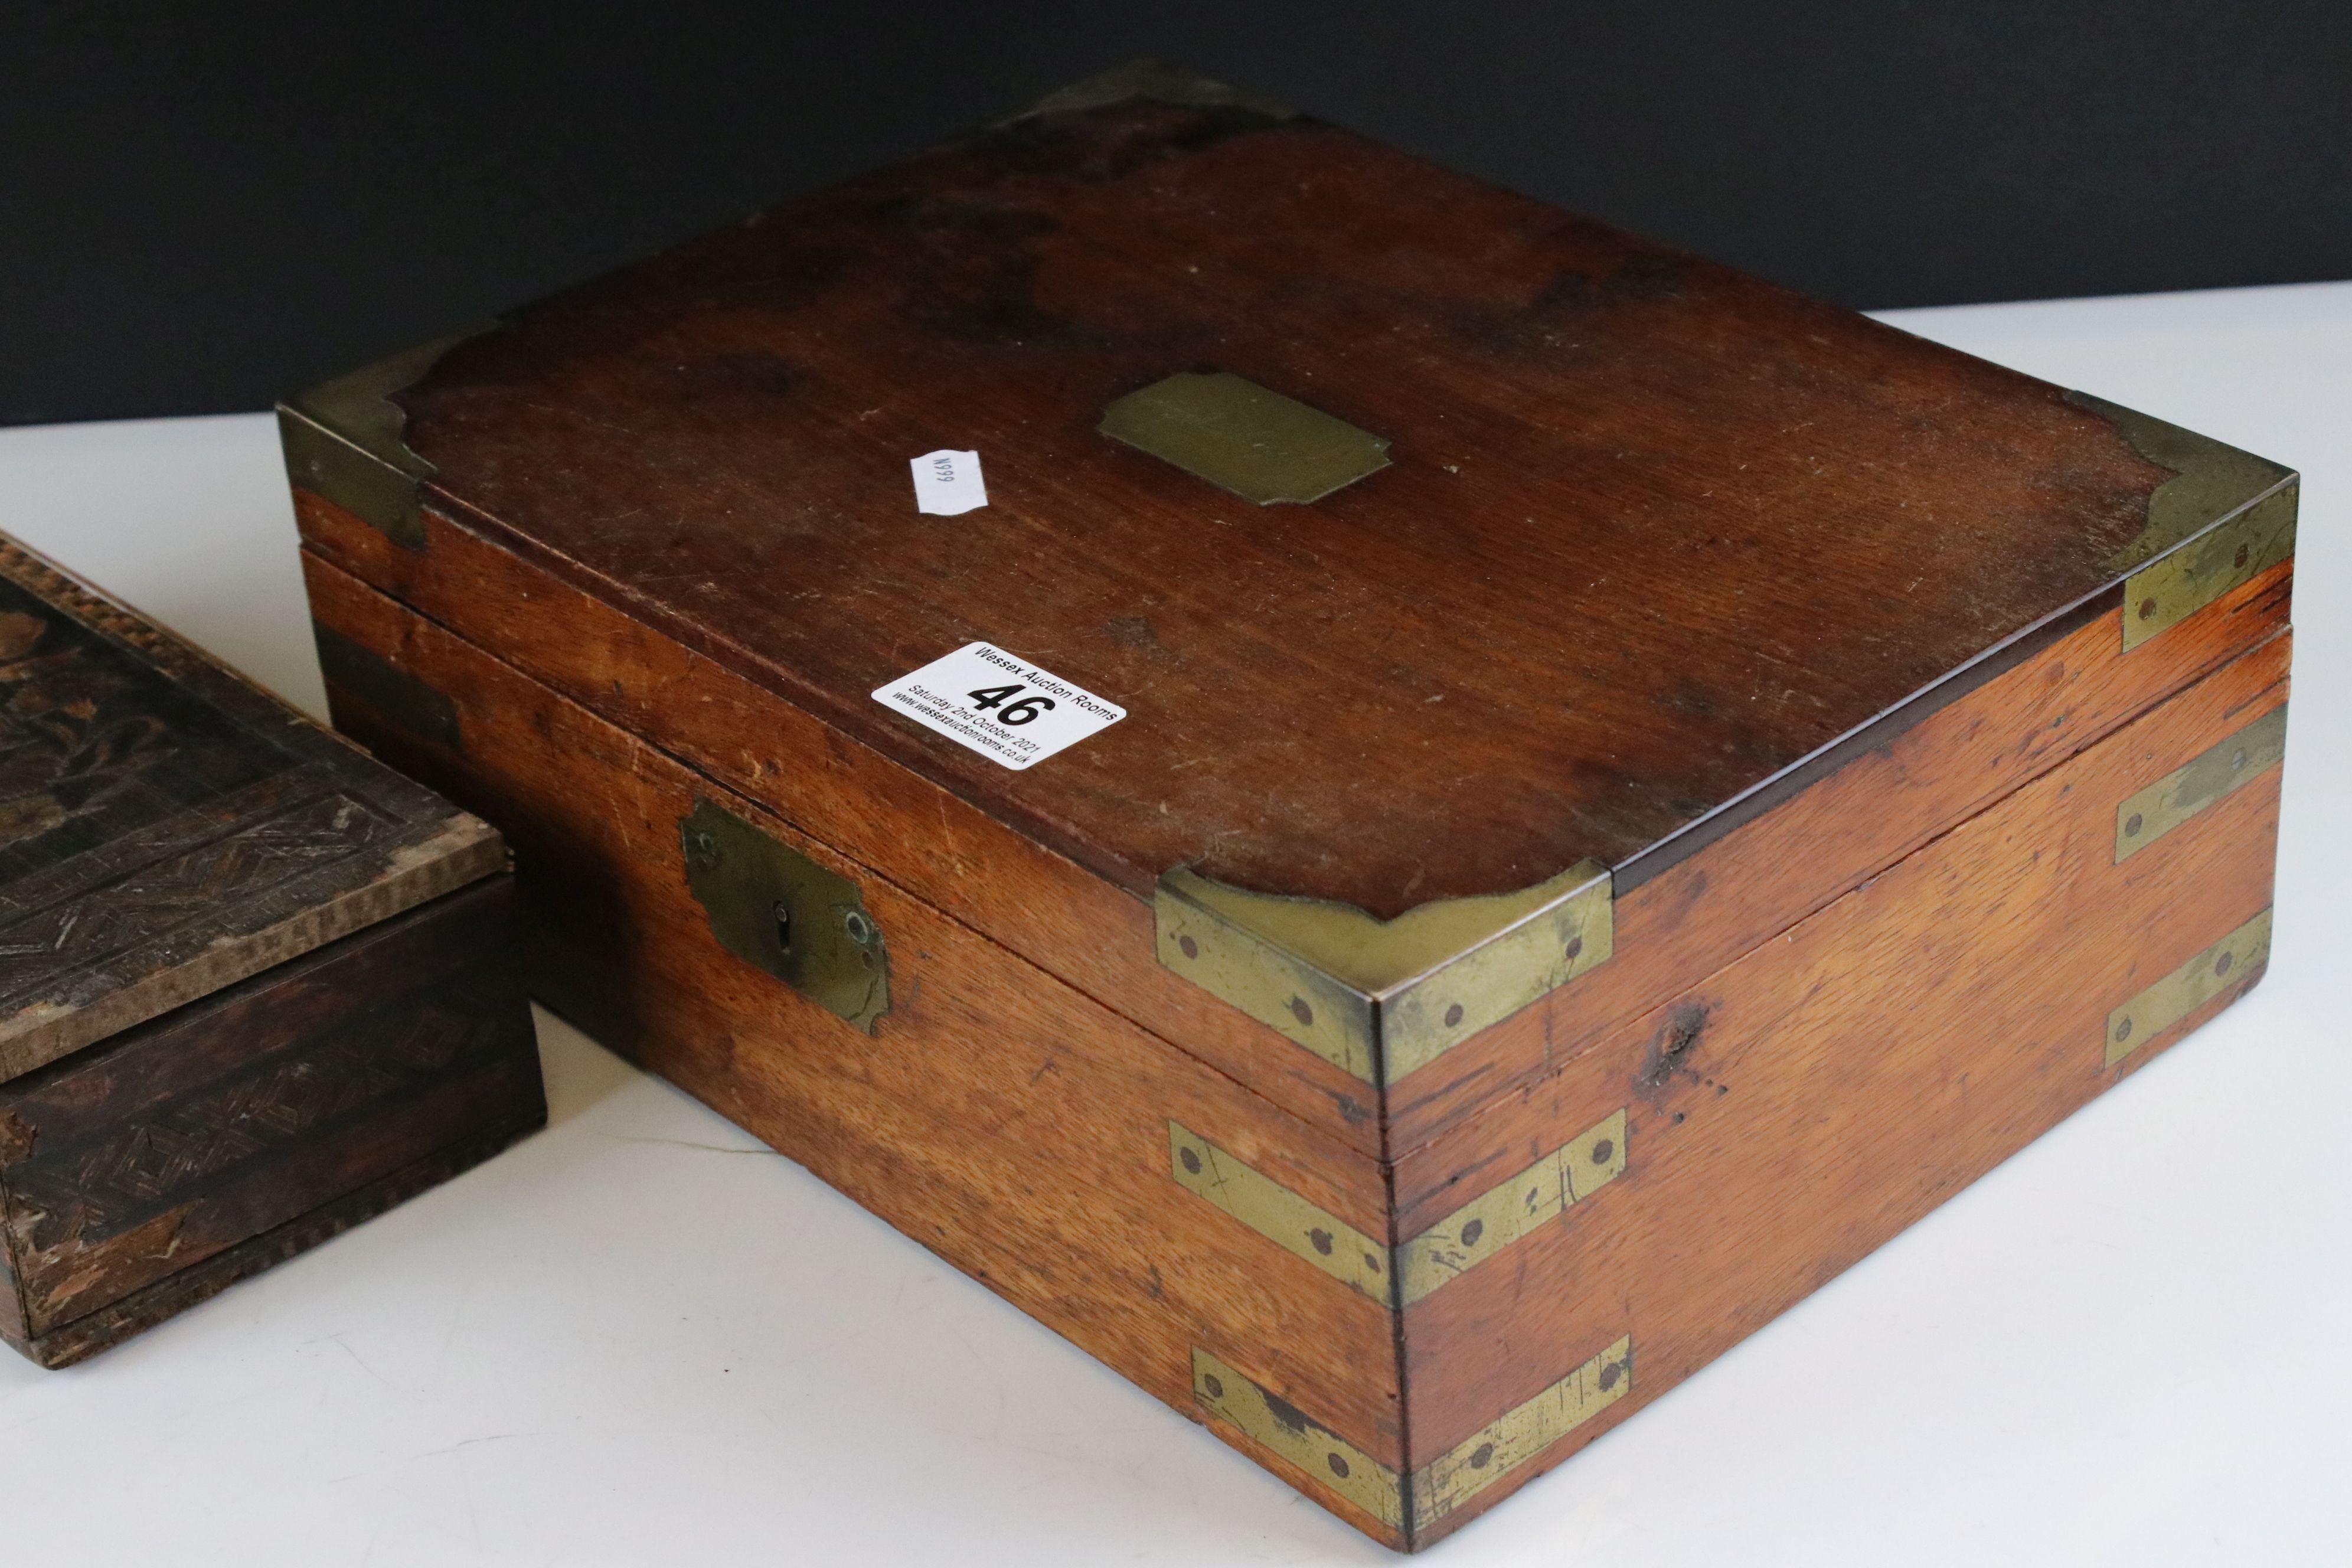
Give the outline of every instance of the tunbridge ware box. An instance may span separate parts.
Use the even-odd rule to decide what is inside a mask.
[[[510,942],[511,879],[498,834],[0,535],[0,1339],[48,1367],[78,1361],[473,1165],[545,1121],[534,1036]]]
[[[1202,82],[1135,68],[928,155],[824,192],[292,400],[282,421],[337,722],[511,834],[531,983],[554,1007],[695,1093],[1367,1532],[1405,1549],[1440,1538],[1606,1431],[2234,999],[2264,968],[2284,712],[2295,479],[2287,469],[2092,396],[2049,386]]]

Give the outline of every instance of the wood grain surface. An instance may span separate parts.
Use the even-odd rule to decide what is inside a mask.
[[[2051,387],[1302,120],[1134,100],[1013,122],[565,292],[456,346],[397,401],[426,477],[418,529],[396,542],[314,493],[296,494],[315,614],[398,680],[329,679],[338,723],[510,831],[541,994],[1188,1414],[1195,1349],[1403,1481],[1583,1368],[1612,1380],[1590,1419],[1444,1515],[1408,1504],[1391,1526],[1240,1430],[1220,1433],[1374,1536],[1414,1547],[1459,1526],[1882,1242],[2102,1088],[2105,1011],[2266,905],[2277,789],[2259,779],[2116,866],[2115,803],[2284,699],[2292,564],[2277,566],[2126,654],[2117,581],[2167,478],[2106,420]],[[1393,915],[1432,900],[1528,888],[1589,857],[1618,873],[1612,959],[1381,1090],[1179,982],[1154,957],[1150,890],[1170,868]],[[722,951],[684,880],[677,829],[707,799],[856,884],[889,942],[894,1005],[869,1037]],[[1171,1177],[1170,1121],[1391,1252],[1569,1141],[1623,1171],[1402,1312]],[[1255,507],[1097,430],[1105,405],[1176,372],[1230,372],[1388,439],[1390,465],[1310,504]],[[992,641],[1127,708],[1129,717],[1034,769],[1009,773],[873,702],[871,690],[973,639]],[[940,446],[980,450],[990,504],[950,520],[915,511],[907,460]],[[449,719],[420,726],[381,695],[420,681]]]
[[[1615,906],[1620,956],[1407,1078],[1386,1095],[1171,974],[1156,958],[1150,906],[917,773],[840,735],[762,686],[596,599],[472,528],[427,511],[425,551],[404,550],[333,505],[298,490],[296,500],[307,548],[741,794],[1360,1151],[1401,1159],[1448,1126],[1812,911],[1948,826],[2284,626],[2291,601],[2292,562],[2272,570],[2126,656],[2111,615],[2094,617],[2046,647],[1851,752],[1830,775],[1629,891]]]
[[[2102,616],[1974,690],[1849,756],[1834,773],[1618,899],[1614,906],[1616,957],[1410,1075],[1388,1098],[1390,1148],[1399,1162],[1412,1163],[1447,1126],[1501,1101],[1622,1024],[1742,955],[2209,672],[2278,638],[2289,624],[2292,561],[2247,583],[2158,638],[2123,653],[2113,616]]]
[[[1401,1233],[1410,1235],[1442,1218],[1476,1177],[1454,1144],[1475,1147],[1496,1180],[1569,1127],[1623,1107],[1629,1113],[1627,1172],[1565,1215],[1406,1310],[1407,1407],[1417,1460],[1461,1440],[1620,1334],[1633,1336],[1633,1394],[1439,1526],[1448,1531],[1608,1429],[1842,1271],[2243,993],[2262,973],[2249,969],[2211,1002],[2111,1068],[2105,1065],[2107,1012],[2268,907],[2274,863],[2280,775],[2274,767],[2120,865],[2114,861],[2116,803],[2285,701],[2289,647],[2283,635],[1956,828],[1871,882],[1597,1044],[1547,1081],[1489,1110],[1397,1170]]]
[[[502,876],[476,883],[0,1086],[0,1246],[14,1289],[0,1334],[47,1365],[79,1358],[342,1227],[435,1180],[449,1176],[544,1121],[536,1045],[513,956],[511,879]]]
[[[535,984],[566,1009],[1166,1400],[1190,1413],[1181,1353],[1201,1343],[1383,1463],[1408,1470],[1444,1452],[1626,1332],[1634,1337],[1634,1391],[1506,1479],[1411,1534],[1392,1531],[1236,1431],[1221,1434],[1361,1528],[1394,1544],[1424,1544],[1481,1511],[1813,1289],[2114,1080],[2103,1056],[2106,1011],[2267,904],[2275,829],[2276,774],[2241,788],[2118,867],[2113,861],[2116,804],[2284,701],[2291,639],[2282,632],[2061,763],[1822,910],[1611,1031],[1391,1169],[1314,1131],[772,817],[775,836],[861,882],[911,997],[872,1040],[718,951],[676,865],[676,820],[718,787],[315,557],[308,570],[320,616],[447,695],[474,739],[463,751],[402,731],[350,692],[332,691],[341,722],[511,830],[536,935]],[[1402,1317],[1402,1381],[1381,1347],[1392,1313],[1179,1188],[1166,1174],[1169,1116],[1374,1237],[1418,1236],[1473,1192],[1620,1109],[1627,1113],[1627,1173]]]
[[[1168,1121],[1177,1119],[1360,1229],[1385,1237],[1389,1203],[1382,1168],[862,868],[314,557],[306,564],[316,615],[446,695],[463,718],[462,751],[402,730],[352,692],[329,686],[338,722],[391,760],[509,828],[526,913],[526,961],[536,994],[601,1039],[621,1047],[1172,1405],[1192,1414],[1191,1351],[1199,1344],[1281,1389],[1381,1463],[1402,1458],[1393,1316],[1177,1184],[1171,1175]],[[712,799],[858,886],[890,952],[893,1005],[870,1037],[720,948],[686,883],[677,826],[700,799]],[[1378,1521],[1324,1497],[1362,1528],[1381,1534]]]
[[[793,204],[521,310],[454,350],[401,401],[433,495],[570,581],[1135,894],[1179,864],[1242,888],[1341,900],[1386,918],[1428,900],[1531,887],[1589,856],[1614,866],[2112,583],[2165,471],[2056,388],[1309,121],[1138,100],[1019,121]],[[1108,404],[1174,372],[1229,371],[1391,440],[1390,467],[1312,505],[1253,506],[1096,430]],[[1129,719],[1036,769],[1011,773],[872,702],[869,691],[976,637],[993,641],[1128,708]],[[991,504],[950,521],[915,511],[908,459],[943,446],[981,452]]]

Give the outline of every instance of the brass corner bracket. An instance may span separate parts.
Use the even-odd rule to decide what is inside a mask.
[[[1610,957],[1613,934],[1611,875],[1598,860],[1586,859],[1554,878],[1516,892],[1435,900],[1385,921],[1349,904],[1245,891],[1179,868],[1160,877],[1155,897],[1158,955],[1161,963],[1370,1084],[1393,1084],[1475,1033],[1512,1015]]]
[[[2263,458],[2085,393],[2069,392],[2067,401],[2109,420],[2137,454],[2173,474],[2150,494],[2143,531],[2109,560],[2110,569],[2126,577],[2122,615],[2122,644],[2126,652],[2294,553],[2299,483],[2295,471]]]
[[[418,487],[435,468],[405,445],[406,415],[392,397],[420,381],[448,350],[495,327],[488,323],[420,345],[314,386],[280,402],[277,409],[282,448],[290,482],[352,513],[405,549],[423,550],[425,537],[419,510]]]
[[[1191,1373],[1195,1409],[1292,1465],[1312,1484],[1412,1541],[1422,1531],[1465,1507],[1489,1487],[1535,1459],[1633,1392],[1634,1346],[1630,1333],[1593,1354],[1569,1373],[1434,1458],[1407,1472],[1385,1464],[1306,1414],[1300,1407],[1202,1347],[1192,1347]]]

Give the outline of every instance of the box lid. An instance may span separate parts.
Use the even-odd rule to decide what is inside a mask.
[[[284,416],[295,479],[416,549],[428,501],[1160,908],[1162,943],[1240,942],[1219,994],[1378,1082],[1381,1026],[1431,967],[1529,934],[1491,1014],[1606,956],[1606,900],[1826,766],[1844,742],[2134,589],[2122,637],[2147,636],[2292,551],[2292,474],[2271,462],[1998,367],[1208,84],[1144,68],[1118,73],[938,152],[811,196],[292,401]],[[968,644],[985,643],[1126,712],[1033,767],[1012,769],[873,694]],[[910,459],[976,452],[987,503],[950,516],[919,510]],[[1308,994],[1360,1016],[1339,1043],[1310,1037]],[[2262,525],[2213,555],[2217,529],[2259,513]]]
[[[504,867],[504,845],[495,833],[169,635],[0,535],[0,1081],[4,1081]]]

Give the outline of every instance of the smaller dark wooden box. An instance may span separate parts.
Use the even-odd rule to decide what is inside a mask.
[[[80,1360],[485,1159],[546,1119],[533,1034],[510,954],[510,878],[499,835],[165,634],[0,536],[0,1338],[47,1367]]]

